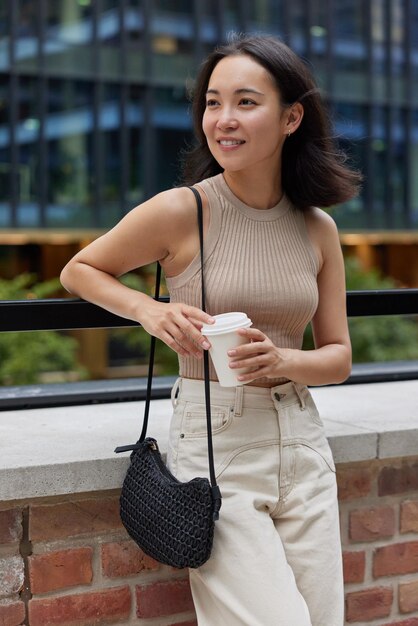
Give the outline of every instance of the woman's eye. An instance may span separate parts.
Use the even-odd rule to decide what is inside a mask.
[[[240,103],[246,106],[249,106],[257,104],[252,100],[247,98],[242,98],[244,99],[241,99]]]
[[[217,105],[218,103],[217,101],[212,99],[213,100],[207,100],[206,105],[208,107],[212,107]]]

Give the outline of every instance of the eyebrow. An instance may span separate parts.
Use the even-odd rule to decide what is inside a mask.
[[[234,91],[234,94],[251,93],[263,96],[266,95],[252,88],[239,88]],[[209,94],[215,94],[219,95],[219,91],[215,89],[208,89],[206,93]]]

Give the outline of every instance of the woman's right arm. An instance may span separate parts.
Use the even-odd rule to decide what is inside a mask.
[[[137,321],[151,334],[159,338],[181,355],[201,356],[208,343],[200,333],[201,323],[211,323],[212,318],[198,308],[179,303],[160,303],[145,294],[127,287],[119,281],[118,277],[134,269],[159,260],[163,266],[169,266],[172,272],[191,261],[197,252],[198,238],[195,201],[191,191],[181,188],[164,192],[132,210],[110,231],[90,244],[71,259],[61,272],[61,282],[69,292],[104,308],[122,317]]]

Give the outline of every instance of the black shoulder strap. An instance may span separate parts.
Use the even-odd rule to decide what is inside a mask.
[[[214,465],[214,461],[212,437],[211,414],[210,391],[209,364],[209,355],[207,350],[204,350],[204,366],[205,388],[205,397],[207,424],[207,430],[208,452],[210,479],[215,502],[214,520],[219,518],[219,511],[221,504],[221,493],[216,481]],[[201,309],[206,312],[204,269],[203,236],[203,213],[201,197],[199,192],[194,187],[189,187],[195,196],[197,204],[198,220],[200,244],[201,274]]]
[[[206,406],[207,428],[208,454],[210,479],[215,506],[214,507],[214,519],[219,519],[219,510],[221,506],[221,493],[216,481],[214,462],[211,420],[210,390],[209,367],[209,355],[207,350],[204,350],[205,401]],[[156,338],[151,336],[149,365],[146,398],[142,431],[139,440],[136,444],[125,446],[121,446],[115,449],[115,452],[132,451],[139,448],[139,444],[143,442],[146,436],[151,397],[155,350]],[[203,268],[204,264],[203,241],[203,211],[201,198],[199,193],[194,187],[189,187],[195,196],[197,205],[197,210],[200,245],[201,273],[201,309],[206,312],[205,291],[204,275]],[[160,291],[161,273],[161,267],[158,262],[157,267],[154,299],[158,300]]]

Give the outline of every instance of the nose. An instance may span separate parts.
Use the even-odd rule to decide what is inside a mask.
[[[217,126],[220,130],[235,129],[238,127],[238,122],[229,109],[224,108],[219,114],[219,117],[217,121]]]

